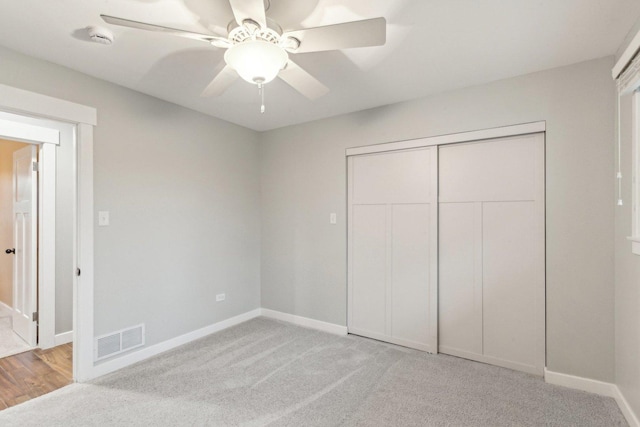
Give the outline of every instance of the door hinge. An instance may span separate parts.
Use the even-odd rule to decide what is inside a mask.
[[[38,172],[39,170],[39,163],[34,161],[32,164],[32,167],[34,172]]]
[[[39,320],[39,313],[37,312],[33,312],[32,315],[32,321],[34,322],[38,322]]]

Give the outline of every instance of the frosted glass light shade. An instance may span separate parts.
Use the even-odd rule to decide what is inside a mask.
[[[288,60],[288,55],[286,51],[274,44],[259,40],[250,40],[235,45],[231,47],[226,51],[224,56],[225,62],[239,74],[247,82],[256,84],[267,83],[274,79],[280,70],[284,67]]]

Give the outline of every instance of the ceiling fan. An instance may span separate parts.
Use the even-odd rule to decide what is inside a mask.
[[[257,85],[263,97],[262,111],[264,112],[264,96],[263,85],[279,77],[303,95],[312,100],[325,95],[329,89],[290,59],[289,54],[316,52],[341,49],[384,45],[386,41],[386,20],[382,17],[310,28],[283,31],[277,22],[265,16],[269,6],[269,0],[229,0],[235,19],[229,23],[227,35],[207,34],[187,31],[105,15],[101,15],[102,19],[110,24],[139,29],[160,32],[205,42],[219,48],[227,49],[224,56],[226,65],[203,91],[201,96],[219,96],[234,83],[238,76],[250,83]]]

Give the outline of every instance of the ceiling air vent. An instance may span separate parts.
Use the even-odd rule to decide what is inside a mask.
[[[144,323],[136,326],[100,336],[95,339],[94,360],[97,361],[107,358],[144,345],[145,337],[145,332]]]

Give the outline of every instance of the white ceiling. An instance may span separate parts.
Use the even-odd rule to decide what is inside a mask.
[[[268,14],[286,30],[384,16],[388,21],[386,46],[293,55],[296,62],[330,88],[330,94],[310,102],[278,78],[266,86],[267,111],[260,115],[257,88],[239,79],[225,94],[217,98],[201,98],[199,94],[223,65],[223,51],[204,43],[163,34],[110,26],[102,22],[99,15],[105,14],[193,31],[226,34],[226,26],[234,18],[227,0],[2,0],[0,19],[0,45],[68,67],[255,130],[266,130],[421,97],[437,93],[614,54],[640,14],[640,2],[635,0],[272,0]],[[90,25],[100,25],[110,28],[116,37],[112,47],[88,42],[84,28]]]

